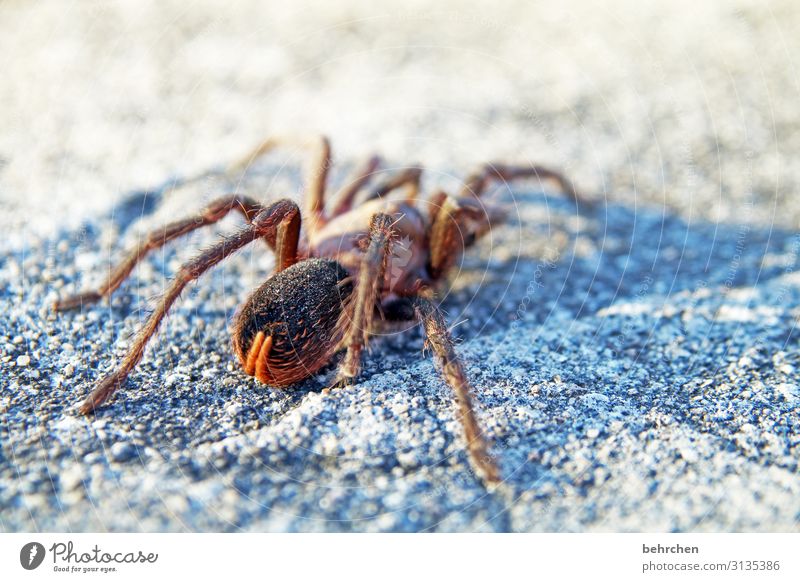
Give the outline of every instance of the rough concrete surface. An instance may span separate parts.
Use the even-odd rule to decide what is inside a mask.
[[[797,531],[800,517],[798,347],[800,218],[799,11],[794,1],[672,2],[426,4],[206,2],[53,2],[0,4],[0,298],[0,529],[4,531],[345,531]],[[378,150],[390,170],[415,162],[426,166],[425,191],[456,188],[463,175],[481,161],[544,163],[563,168],[596,204],[577,209],[550,187],[531,180],[497,188],[489,196],[509,217],[465,257],[442,297],[506,480],[504,489],[490,493],[471,475],[450,392],[436,371],[418,330],[376,339],[356,385],[324,395],[334,367],[290,390],[267,389],[239,371],[230,348],[229,325],[236,308],[270,272],[273,258],[256,244],[200,280],[176,307],[125,389],[91,419],[76,415],[75,405],[120,358],[150,306],[182,262],[236,226],[234,217],[153,254],[109,302],[57,316],[48,308],[55,298],[91,286],[148,231],[202,206],[217,194],[238,189],[266,200],[299,195],[302,151],[278,152],[232,183],[215,174],[183,183],[237,158],[264,136],[289,132],[329,134],[334,144],[333,186],[364,156]]]

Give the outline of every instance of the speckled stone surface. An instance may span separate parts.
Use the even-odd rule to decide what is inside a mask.
[[[0,4],[0,229],[0,531],[797,531],[800,517],[800,399],[797,319],[800,314],[798,68],[800,12],[792,2],[622,2],[532,6],[527,1],[431,7],[415,3],[393,6],[359,1],[271,6],[266,3],[148,2]],[[354,387],[323,394],[334,368],[289,390],[268,390],[237,369],[228,334],[234,311],[271,271],[272,257],[256,244],[191,286],[125,388],[93,418],[79,417],[74,407],[123,354],[131,336],[180,263],[236,225],[235,216],[152,255],[108,303],[57,316],[48,309],[55,298],[98,283],[110,265],[146,233],[232,189],[270,200],[299,194],[303,152],[290,149],[262,161],[240,180],[226,181],[213,172],[271,133],[328,133],[334,144],[333,186],[364,156],[380,151],[389,170],[420,162],[427,168],[423,188],[455,190],[464,174],[484,160],[545,163],[564,169],[597,205],[578,209],[555,192],[532,180],[497,189],[488,196],[509,218],[465,257],[442,299],[507,482],[502,491],[488,492],[470,473],[450,393],[436,372],[418,329],[377,338]]]

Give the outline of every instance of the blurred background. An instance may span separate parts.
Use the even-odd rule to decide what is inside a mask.
[[[236,2],[229,5],[200,0],[189,2],[122,1],[106,2],[3,2],[0,6],[0,63],[5,81],[0,87],[0,195],[6,210],[0,218],[8,228],[23,223],[35,231],[110,208],[122,192],[162,183],[166,178],[201,171],[230,160],[270,133],[324,132],[333,138],[338,161],[378,150],[397,163],[423,162],[440,173],[464,171],[484,160],[534,160],[563,167],[592,195],[632,203],[666,204],[678,212],[715,221],[764,220],[796,225],[797,206],[783,201],[796,188],[799,170],[790,155],[798,150],[797,99],[798,12],[791,2],[536,2],[382,3],[354,0],[334,2]]]

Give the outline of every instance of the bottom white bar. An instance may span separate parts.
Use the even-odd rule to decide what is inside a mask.
[[[417,534],[6,534],[0,536],[0,580],[87,579],[140,580],[144,577],[187,579],[219,579],[228,582],[251,579],[255,575],[267,580],[405,580],[484,580],[491,581],[571,579],[612,580],[799,580],[798,534]]]

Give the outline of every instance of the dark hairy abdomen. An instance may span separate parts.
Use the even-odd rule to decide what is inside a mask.
[[[341,338],[341,331],[338,326],[344,302],[352,292],[352,284],[347,279],[350,275],[338,262],[328,259],[307,259],[275,274],[253,293],[236,316],[233,338],[234,348],[241,363],[245,363],[251,345],[259,331],[272,338],[272,347],[267,360],[268,385],[282,386],[307,378],[326,364]]]

